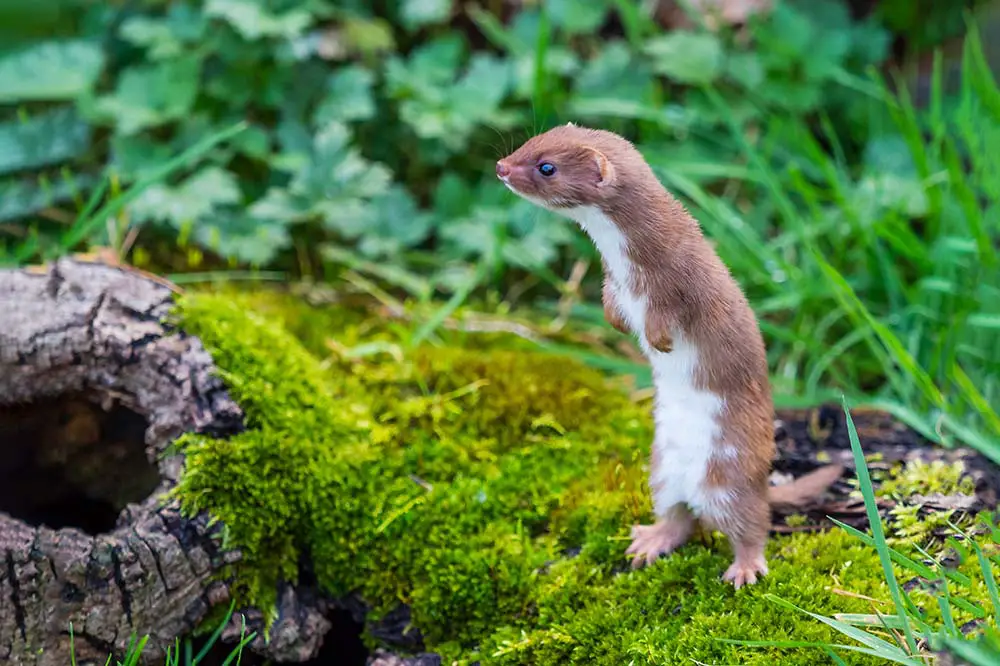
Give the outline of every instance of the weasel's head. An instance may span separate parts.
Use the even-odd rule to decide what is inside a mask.
[[[496,165],[497,176],[514,193],[538,205],[552,210],[589,205],[600,205],[616,195],[616,190],[621,177],[621,167],[635,160],[639,154],[629,141],[613,133],[566,124],[531,138],[510,155],[498,161]]]

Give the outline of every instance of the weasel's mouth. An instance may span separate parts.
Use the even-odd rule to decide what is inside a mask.
[[[521,194],[512,184],[509,176],[498,176],[498,177],[510,191],[520,196]]]

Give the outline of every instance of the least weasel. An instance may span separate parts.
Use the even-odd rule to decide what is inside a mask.
[[[569,123],[534,137],[496,164],[497,177],[518,196],[576,222],[589,235],[601,255],[604,278],[602,298],[606,320],[621,332],[635,334],[652,370],[655,387],[654,426],[649,482],[656,519],[652,525],[634,525],[628,550],[635,568],[683,545],[692,536],[695,520],[728,536],[735,558],[723,577],[738,587],[753,583],[768,571],[764,550],[771,523],[770,504],[802,504],[836,481],[843,468],[830,464],[783,486],[769,487],[768,479],[776,449],[774,442],[774,412],[764,345],[756,317],[741,289],[703,235],[697,221],[665,189],[637,149],[623,137],[607,131],[579,127]]]

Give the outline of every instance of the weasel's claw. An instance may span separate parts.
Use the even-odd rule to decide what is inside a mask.
[[[637,525],[632,527],[631,536],[633,541],[626,551],[625,555],[634,555],[630,566],[634,568],[652,564],[659,556],[669,554],[687,541],[691,533],[690,523],[658,522],[652,525]]]
[[[768,574],[768,568],[765,561],[762,558],[751,561],[744,561],[738,560],[733,563],[723,575],[723,580],[733,583],[735,590],[745,585],[755,584],[758,580],[758,576],[764,576]]]

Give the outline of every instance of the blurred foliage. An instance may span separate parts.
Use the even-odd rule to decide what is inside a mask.
[[[864,119],[839,79],[883,60],[891,35],[874,20],[854,22],[841,2],[782,2],[771,17],[756,21],[745,31],[663,30],[636,1],[568,0],[512,8],[497,2],[462,7],[447,0],[412,0],[396,3],[242,0],[146,1],[96,4],[52,1],[3,7],[8,25],[72,27],[70,35],[16,42],[0,54],[0,126],[2,191],[18,192],[18,205],[5,206],[3,220],[37,221],[53,215],[47,207],[73,205],[73,176],[98,173],[105,165],[124,186],[137,181],[171,156],[239,119],[250,122],[245,133],[183,172],[143,193],[129,210],[129,225],[189,242],[224,259],[254,265],[287,264],[295,237],[351,246],[368,259],[401,261],[408,249],[433,250],[440,259],[489,263],[500,276],[508,266],[536,272],[553,263],[574,237],[563,224],[496,190],[491,161],[532,132],[565,120],[601,125],[670,149],[676,162],[713,163],[732,160],[734,147],[722,130],[725,120],[705,99],[702,85],[719,91],[748,132],[770,113],[836,111],[850,137],[864,132]]]
[[[131,251],[131,261],[169,271],[245,265],[328,277],[345,265],[422,300],[451,293],[443,313],[474,293],[551,312],[551,300],[576,289],[572,317],[600,321],[596,251],[579,230],[498,187],[491,164],[531,134],[567,120],[621,132],[634,140],[667,186],[692,210],[760,314],[778,394],[816,401],[830,388],[883,398],[895,412],[933,437],[971,443],[1000,460],[1000,271],[993,256],[1000,233],[999,93],[980,48],[964,54],[961,91],[944,95],[940,60],[926,83],[922,109],[869,73],[886,68],[891,48],[902,38],[922,47],[961,33],[966,10],[983,2],[933,3],[933,14],[918,21],[913,4],[887,0],[862,19],[848,0],[782,0],[741,27],[710,28],[693,12],[688,27],[666,26],[652,3],[627,0],[324,2],[317,0],[146,0],[98,3],[43,1],[0,4],[0,25],[27,27],[26,37],[0,40],[0,259],[22,263],[95,243]],[[577,288],[569,278],[580,258],[589,262],[589,277]]]

